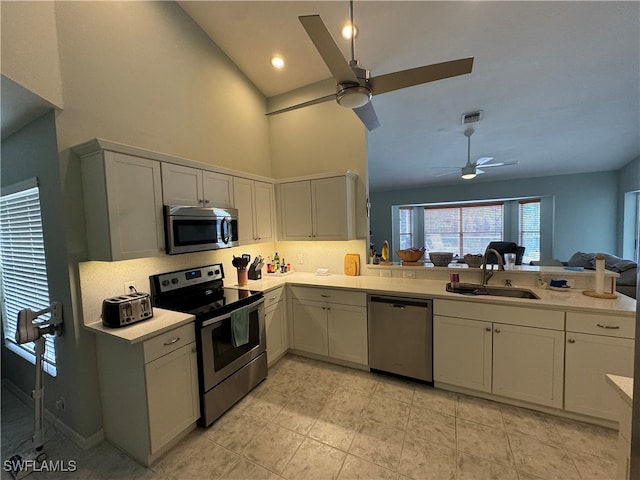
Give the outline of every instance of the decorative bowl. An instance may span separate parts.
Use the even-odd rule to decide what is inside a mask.
[[[401,259],[403,262],[417,262],[423,257],[425,250],[424,246],[420,249],[412,248],[409,249],[397,250],[396,253]]]
[[[453,258],[453,253],[449,252],[429,252],[429,257],[434,266],[440,267],[444,267],[448,266],[451,262]]]
[[[483,261],[483,257],[484,258],[482,254],[465,254],[464,256],[464,260],[467,265],[471,268],[478,268],[482,265]]]

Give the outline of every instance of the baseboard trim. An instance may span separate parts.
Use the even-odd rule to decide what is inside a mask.
[[[49,422],[67,438],[79,447],[85,450],[93,447],[104,441],[104,432],[102,428],[89,437],[84,437],[60,420],[56,415],[45,409],[45,420]],[[2,379],[1,384],[9,390],[24,403],[32,409],[34,406],[33,398],[21,390],[9,379]]]

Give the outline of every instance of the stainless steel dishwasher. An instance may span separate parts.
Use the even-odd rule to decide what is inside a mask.
[[[432,300],[387,296],[371,295],[368,299],[368,321],[369,365],[371,369],[392,373],[429,382],[433,381],[432,329],[433,319]]]

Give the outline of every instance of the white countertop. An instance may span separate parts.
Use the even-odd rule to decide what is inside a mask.
[[[249,280],[248,286],[238,287],[236,283],[227,282],[226,287],[267,291],[286,284],[314,286],[364,291],[368,293],[406,295],[494,304],[550,309],[558,309],[587,312],[593,312],[634,317],[636,308],[636,300],[620,294],[614,300],[589,297],[582,294],[582,290],[572,289],[565,291],[556,291],[528,286],[522,287],[534,291],[541,299],[526,299],[490,296],[469,296],[446,292],[445,287],[447,282],[442,280],[368,276],[349,276],[334,274],[324,276],[303,272],[293,272],[285,275],[274,275],[264,274],[261,280]],[[100,320],[85,326],[95,333],[108,335],[132,343],[140,342],[194,320],[192,315],[170,311],[154,307],[154,318],[121,328],[110,328],[103,326]]]
[[[606,376],[608,382],[613,386],[615,391],[616,391],[629,407],[632,407],[633,399],[633,378],[616,375],[608,374]]]
[[[153,307],[153,317],[134,324],[119,328],[113,328],[105,327],[100,321],[86,325],[86,327],[96,333],[106,335],[117,338],[130,343],[136,343],[141,342],[195,320],[193,315]]]
[[[569,289],[565,291],[558,291],[526,285],[521,286],[536,293],[541,299],[526,299],[490,296],[469,296],[446,292],[445,287],[447,282],[442,280],[370,276],[349,276],[334,274],[324,276],[303,272],[295,272],[282,276],[272,276],[264,273],[261,280],[250,280],[248,285],[241,287],[263,291],[267,291],[285,284],[305,285],[363,290],[369,293],[384,293],[406,295],[417,295],[433,298],[444,298],[455,300],[507,305],[531,306],[537,308],[559,308],[566,310],[601,313],[628,316],[635,316],[636,300],[621,294],[615,299],[604,299],[585,296],[580,289]],[[228,287],[235,287],[229,283]]]

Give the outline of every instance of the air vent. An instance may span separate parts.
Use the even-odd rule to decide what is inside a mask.
[[[462,115],[462,124],[466,124],[473,123],[480,121],[482,117],[482,110],[466,113]]]

